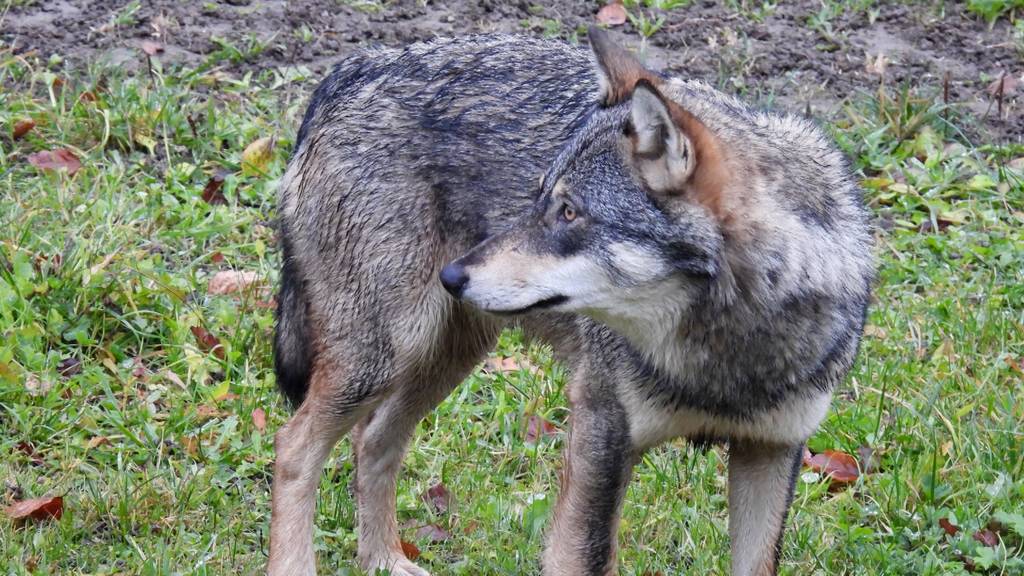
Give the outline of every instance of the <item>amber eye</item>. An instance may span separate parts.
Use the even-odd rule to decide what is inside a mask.
[[[578,216],[574,208],[568,204],[564,204],[562,208],[561,215],[563,219],[567,222],[572,222]]]

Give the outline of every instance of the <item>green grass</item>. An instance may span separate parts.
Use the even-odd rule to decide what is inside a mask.
[[[289,416],[274,387],[269,345],[273,314],[258,302],[267,295],[210,296],[206,284],[217,270],[255,271],[272,288],[279,263],[273,228],[275,179],[282,173],[310,84],[272,71],[239,78],[208,67],[127,78],[105,69],[53,85],[55,75],[42,64],[0,52],[0,404],[0,476],[4,501],[48,495],[65,496],[64,518],[18,526],[0,517],[0,571],[6,574],[252,574],[265,562],[273,433]],[[1022,147],[972,146],[954,126],[970,122],[918,95],[894,93],[857,98],[835,123],[835,133],[863,179],[878,224],[879,282],[860,361],[810,447],[815,451],[873,449],[879,469],[838,490],[811,472],[800,478],[783,555],[784,574],[960,574],[969,566],[995,574],[1024,573],[1024,535],[1003,514],[1021,514],[1024,500],[1024,374],[1013,367],[1024,361],[1024,204]],[[544,527],[558,483],[563,435],[526,444],[526,418],[535,413],[565,429],[564,373],[544,348],[526,346],[511,332],[500,341],[499,353],[540,368],[497,375],[478,371],[420,426],[398,489],[403,538],[422,548],[420,562],[438,574],[528,574],[536,571]],[[629,491],[620,536],[622,574],[726,573],[728,564],[724,455],[720,449],[697,451],[679,440],[648,453]],[[326,466],[318,508],[316,545],[325,574],[354,574],[355,518],[347,487],[354,468],[345,442]],[[84,166],[75,174],[40,172],[25,160],[30,153],[61,147],[72,149]],[[241,154],[247,144],[269,135],[279,143],[264,176],[242,175]],[[419,496],[438,481],[448,486],[454,503],[448,514],[434,514]],[[200,198],[205,184],[217,172],[225,172],[226,205],[210,206]],[[191,329],[199,326],[221,339],[225,358],[201,349]],[[416,528],[434,522],[453,534],[442,544],[416,540]],[[971,537],[998,514],[998,546],[987,549]],[[38,124],[23,139],[11,139],[12,125],[28,117]],[[267,430],[258,431],[251,415],[257,407],[267,412]],[[949,538],[937,522],[948,517],[961,531]],[[71,358],[80,363],[80,373],[61,377]]]

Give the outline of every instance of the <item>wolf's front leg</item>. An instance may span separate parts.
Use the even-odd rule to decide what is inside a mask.
[[[630,438],[628,422],[624,408],[613,398],[605,397],[599,399],[585,398],[574,404],[562,478],[562,491],[557,504],[542,563],[544,576],[604,576],[616,573],[616,546],[620,509],[636,457]]]
[[[803,446],[780,446],[740,440],[729,442],[729,528],[732,552],[732,576],[772,576],[776,575],[784,526],[800,464]]]

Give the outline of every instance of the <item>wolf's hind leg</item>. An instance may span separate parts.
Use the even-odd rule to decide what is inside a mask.
[[[272,491],[272,511],[270,545],[267,573],[271,576],[312,576],[317,573],[312,537],[317,492],[323,465],[337,441],[379,402],[380,385],[355,378],[356,374],[335,369],[335,365],[322,359],[312,369],[308,396],[289,421],[275,434],[275,458]]]
[[[396,516],[396,478],[417,423],[432,410],[461,382],[494,342],[497,329],[481,327],[469,319],[453,319],[431,355],[410,371],[412,376],[404,382],[396,382],[393,392],[359,424],[354,434],[356,453],[356,496],[358,503],[358,554],[360,566],[370,574],[376,569],[386,569],[394,576],[429,576],[428,572],[407,559],[401,549]]]
[[[729,529],[731,542],[733,576],[774,576],[777,572],[784,526],[801,460],[802,446],[789,446],[769,445],[742,440],[730,441],[728,468]]]

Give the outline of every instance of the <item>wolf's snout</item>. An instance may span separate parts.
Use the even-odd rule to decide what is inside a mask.
[[[453,262],[445,266],[440,273],[440,280],[445,289],[454,297],[460,298],[469,279],[469,277],[464,267],[457,263]]]

